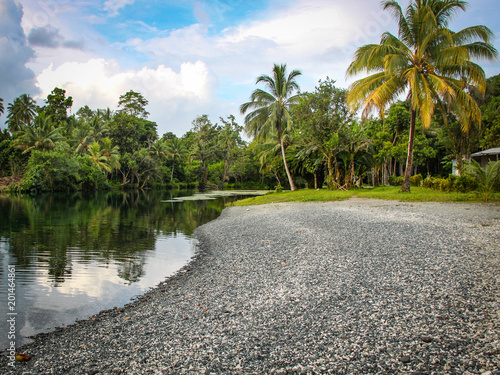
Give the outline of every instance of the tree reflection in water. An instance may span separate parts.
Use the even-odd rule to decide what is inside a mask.
[[[227,202],[237,198],[222,198],[206,201],[162,202],[192,192],[150,191],[134,191],[128,192],[113,191],[105,193],[31,196],[6,198],[0,196],[0,255],[2,262],[0,269],[0,285],[7,285],[8,265],[16,265],[16,341],[18,345],[26,342],[26,337],[41,332],[45,332],[97,313],[101,310],[123,305],[160,282],[183,266],[193,254],[193,241],[190,237],[196,227],[217,217]],[[8,324],[0,327],[0,347],[8,348],[7,335]],[[0,315],[7,316],[7,304],[0,304]],[[6,287],[0,290],[0,300],[7,301]]]
[[[0,199],[0,236],[8,240],[10,257],[16,259],[17,270],[46,269],[49,277],[56,285],[72,275],[73,262],[83,262],[98,261],[103,267],[111,263],[118,264],[118,276],[129,283],[137,282],[143,275],[147,252],[154,250],[157,235],[191,235],[196,227],[216,218],[224,207],[226,201],[235,198],[220,198],[215,200],[195,201],[185,201],[181,203],[161,203],[160,200],[168,200],[181,195],[190,195],[185,191],[111,191],[103,193],[65,195],[61,194],[35,197],[26,196]]]

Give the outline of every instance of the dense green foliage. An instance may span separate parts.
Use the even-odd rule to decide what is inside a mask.
[[[457,32],[448,29],[449,20],[459,10],[465,11],[468,2],[453,0],[412,0],[404,11],[397,1],[382,1],[383,10],[391,12],[398,25],[398,37],[388,32],[383,33],[379,44],[371,44],[360,47],[356,52],[353,61],[347,71],[348,75],[356,75],[364,71],[370,75],[355,82],[350,87],[348,101],[352,108],[363,107],[363,113],[367,114],[374,109],[384,112],[388,106],[406,92],[411,116],[403,191],[410,191],[410,179],[412,172],[413,152],[417,115],[425,129],[430,128],[435,111],[440,111],[446,116],[451,112],[459,120],[461,129],[467,133],[473,124],[481,124],[481,112],[478,104],[472,96],[475,91],[484,94],[486,87],[486,81],[483,69],[472,60],[476,58],[497,59],[498,53],[492,44],[493,34],[486,26],[473,26]]]
[[[346,102],[346,90],[336,87],[334,79],[321,80],[313,92],[304,92],[290,111],[290,124],[282,133],[282,143],[277,135],[271,132],[264,137],[256,137],[250,142],[244,141],[242,134],[243,128],[231,114],[213,124],[206,114],[193,119],[191,130],[179,137],[169,132],[160,137],[157,133],[157,124],[142,118],[121,112],[114,113],[109,110],[93,110],[84,106],[58,126],[43,108],[19,121],[17,132],[11,127],[0,134],[0,176],[25,176],[16,190],[33,193],[47,191],[97,190],[119,187],[125,189],[185,186],[205,188],[242,188],[289,189],[281,148],[282,144],[291,174],[298,187],[344,189],[369,184],[375,186],[402,185],[411,117],[409,104],[405,102],[394,102],[382,118],[372,117],[359,121],[349,111]],[[482,125],[473,124],[468,132],[464,133],[458,121],[450,114],[446,120],[436,115],[427,131],[417,120],[411,186],[426,186],[445,191],[463,192],[478,189],[479,185],[469,177],[451,177],[451,159],[460,160],[485,147],[500,145],[498,108],[495,104],[500,98],[500,78],[496,76],[487,80],[487,90],[484,99],[477,99],[481,106],[483,119]],[[460,166],[465,172],[465,165]]]
[[[335,86],[335,80],[325,77],[313,91],[300,93],[297,80],[301,74],[298,70],[287,71],[286,65],[274,65],[271,75],[260,75],[255,84],[265,86],[252,91],[249,102],[241,104],[240,111],[246,115],[244,124],[239,124],[231,114],[214,124],[205,114],[195,117],[190,130],[180,137],[170,132],[159,136],[157,123],[148,120],[147,101],[140,93],[131,90],[118,98],[118,110],[81,108],[68,117],[74,99],[57,86],[40,108],[28,94],[22,94],[6,107],[8,130],[0,135],[0,176],[24,176],[16,190],[24,192],[171,187],[226,188],[260,188],[277,190],[303,188],[347,190],[367,184],[377,186],[399,185],[403,191],[422,185],[440,190],[461,192],[479,189],[486,198],[499,187],[497,182],[485,184],[481,180],[484,173],[466,165],[472,153],[500,146],[500,75],[485,79],[484,70],[472,60],[478,58],[495,59],[498,53],[491,43],[493,33],[485,26],[473,26],[455,33],[447,27],[453,14],[466,8],[466,1],[444,0],[411,0],[405,12],[396,1],[382,1],[383,8],[394,15],[398,28],[398,37],[386,32],[379,43],[359,47],[347,72],[349,76],[364,72],[370,76],[356,81],[348,91]],[[352,110],[363,107],[363,116],[360,120]],[[244,141],[243,128],[251,141]],[[449,176],[457,170],[462,177]],[[0,100],[0,112],[4,111],[3,100]]]

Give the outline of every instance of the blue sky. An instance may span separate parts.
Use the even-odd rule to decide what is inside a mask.
[[[150,120],[157,122],[160,135],[168,131],[181,135],[191,128],[191,122],[199,115],[208,114],[213,123],[233,113],[242,124],[239,107],[256,87],[254,83],[257,76],[270,73],[274,63],[286,63],[290,69],[300,69],[303,74],[298,80],[303,91],[312,91],[319,80],[328,77],[336,80],[338,86],[347,87],[353,80],[345,80],[345,72],[356,48],[367,43],[377,43],[383,31],[395,31],[395,22],[381,10],[379,0],[348,1],[341,0],[132,0],[0,0],[0,65],[9,68],[0,70],[0,95],[7,104],[22,93],[30,93],[40,105],[54,87],[64,88],[74,99],[73,112],[87,103],[93,109],[109,107],[116,110],[119,96],[130,90],[140,91],[149,101]],[[470,0],[468,13],[457,15],[450,27],[456,30],[483,23],[500,36],[500,2],[496,0]],[[500,73],[499,61],[493,63],[480,62],[489,77]],[[496,48],[500,49],[499,41],[495,40]]]

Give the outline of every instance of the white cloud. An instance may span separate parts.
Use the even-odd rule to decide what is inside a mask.
[[[256,76],[263,73],[270,73],[273,63],[287,63],[290,69],[301,69],[308,82],[306,89],[312,89],[319,79],[328,76],[343,82],[345,71],[355,49],[359,43],[367,43],[379,38],[391,20],[380,13],[379,3],[353,2],[349,3],[329,0],[319,0],[313,1],[302,0],[290,3],[286,8],[269,11],[270,16],[225,29],[221,34],[211,35],[208,28],[200,23],[172,31],[167,35],[144,40],[138,38],[127,41],[127,47],[143,53],[158,64],[169,62],[179,63],[186,60],[203,59],[220,80],[222,86],[228,82],[232,85],[243,85],[249,87],[248,95]]]
[[[110,16],[114,16],[118,15],[118,11],[122,8],[135,2],[135,0],[108,0],[104,2],[104,10],[109,12]]]
[[[87,62],[68,62],[56,67],[52,64],[38,75],[38,85],[42,93],[41,97],[45,97],[56,87],[64,88],[68,96],[72,96],[74,101],[73,111],[77,111],[81,106],[88,105],[93,109],[110,107],[115,110],[120,96],[130,90],[141,92],[149,102],[147,110],[151,113],[150,120],[157,122],[160,135],[168,131],[181,135],[190,128],[191,121],[198,115],[206,113],[213,107],[213,100],[215,96],[214,79],[207,67],[201,60],[194,63],[188,62],[181,64],[179,73],[164,65],[160,65],[154,69],[145,67],[139,70],[124,70],[115,60],[97,59],[91,59]]]

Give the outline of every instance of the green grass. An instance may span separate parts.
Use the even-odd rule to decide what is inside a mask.
[[[324,189],[318,190],[309,189],[299,190],[293,192],[289,191],[280,193],[272,193],[262,196],[252,197],[234,202],[233,205],[238,206],[256,205],[272,203],[289,202],[337,201],[348,199],[352,197],[381,199],[411,202],[482,202],[481,198],[478,194],[472,193],[445,192],[419,187],[411,187],[411,193],[404,193],[400,191],[400,187],[380,187],[374,188],[353,189],[348,191],[340,191],[336,190],[332,191]],[[490,199],[490,202],[500,202],[499,194],[497,194]]]

